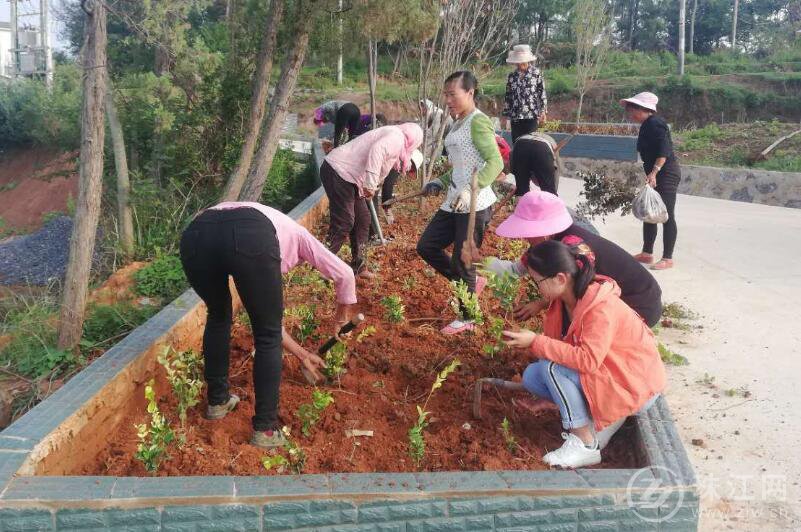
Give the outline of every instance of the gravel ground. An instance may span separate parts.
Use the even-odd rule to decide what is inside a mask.
[[[7,285],[19,285],[23,284],[44,285],[55,279],[64,279],[69,250],[69,242],[72,229],[72,219],[66,216],[61,216],[50,221],[37,232],[27,235],[14,238],[0,245],[0,284]]]

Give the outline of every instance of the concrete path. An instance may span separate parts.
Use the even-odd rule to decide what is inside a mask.
[[[684,332],[664,328],[658,335],[661,341],[689,360],[689,365],[669,368],[668,400],[699,480],[702,499],[701,530],[801,530],[801,328],[797,304],[801,299],[801,210],[680,195],[677,202],[678,241],[675,253],[676,269],[654,273],[662,286],[664,302],[678,302],[700,316],[689,324],[703,327]],[[602,234],[633,252],[641,250],[641,224],[631,216],[614,215],[595,222]],[[576,204],[581,182],[563,178],[559,192],[569,204]],[[655,251],[659,257],[662,237],[661,227]]]

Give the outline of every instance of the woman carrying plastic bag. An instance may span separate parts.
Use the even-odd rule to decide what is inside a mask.
[[[653,249],[658,230],[658,223],[663,224],[663,258],[650,268],[660,270],[674,267],[672,255],[677,236],[677,227],[675,213],[675,206],[678,186],[681,179],[681,170],[677,159],[674,155],[670,131],[665,120],[656,115],[657,96],[649,92],[643,92],[631,98],[621,100],[629,119],[640,124],[637,146],[646,176],[647,186],[640,192],[635,200],[633,210],[636,216],[643,221],[643,251],[633,256],[641,263],[650,264],[654,262]]]

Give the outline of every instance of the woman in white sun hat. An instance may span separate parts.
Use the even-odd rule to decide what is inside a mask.
[[[547,109],[547,96],[541,71],[532,65],[536,60],[536,56],[532,53],[529,45],[515,45],[508,55],[507,63],[517,65],[516,70],[508,74],[505,99],[505,106],[503,112],[504,121],[511,121],[511,130],[513,143],[519,136],[536,131],[538,124],[546,121]]]
[[[656,115],[658,96],[649,92],[642,92],[630,98],[623,99],[619,102],[625,107],[628,118],[632,121],[640,124],[637,146],[646,176],[646,182],[659,192],[667,208],[669,218],[663,225],[663,258],[650,268],[654,270],[663,270],[673,267],[673,253],[677,236],[677,226],[675,216],[675,208],[678,186],[681,180],[681,170],[677,159],[674,154],[670,130],[664,119]],[[643,247],[641,252],[635,255],[635,259],[644,264],[652,264],[654,260],[653,249],[658,229],[656,224],[643,223]]]

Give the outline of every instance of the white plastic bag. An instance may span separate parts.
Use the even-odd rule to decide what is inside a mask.
[[[668,214],[667,209],[659,193],[647,183],[640,191],[634,199],[632,203],[632,212],[635,217],[643,222],[655,224],[664,223],[668,220]]]

